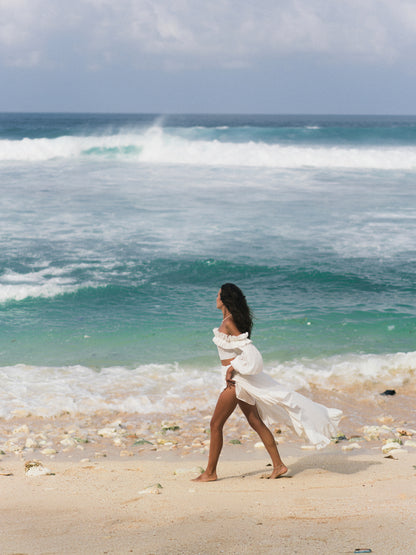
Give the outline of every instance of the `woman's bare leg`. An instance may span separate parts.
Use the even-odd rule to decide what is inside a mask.
[[[197,478],[193,481],[213,481],[217,479],[216,468],[223,444],[223,429],[224,425],[237,406],[237,400],[235,390],[235,386],[229,384],[226,389],[223,390],[218,399],[210,424],[210,445],[208,462],[206,470]]]
[[[253,429],[257,432],[261,439],[272,460],[273,468],[273,472],[268,478],[273,479],[283,475],[289,470],[284,464],[280,457],[273,435],[261,419],[256,406],[242,401],[238,401],[239,406],[246,417],[248,422]]]

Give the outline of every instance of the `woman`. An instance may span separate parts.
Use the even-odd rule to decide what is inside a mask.
[[[262,356],[250,340],[251,331],[253,326],[251,311],[241,290],[235,284],[225,283],[219,291],[217,298],[217,308],[223,312],[223,319],[219,328],[215,328],[213,340],[217,347],[225,375],[226,386],[220,395],[210,423],[211,431],[209,457],[206,470],[195,481],[213,481],[217,479],[216,469],[223,443],[223,426],[238,404],[247,419],[249,424],[259,435],[272,460],[273,470],[268,478],[278,478],[286,473],[288,469],[281,459],[273,436],[267,426],[279,421],[285,413],[289,416],[294,428],[299,435],[305,434],[310,441],[318,447],[323,447],[329,443],[331,436],[335,435],[342,412],[336,409],[329,409],[295,392],[284,388],[269,376],[263,372]]]

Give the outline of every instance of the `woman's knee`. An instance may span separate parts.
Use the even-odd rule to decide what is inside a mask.
[[[211,434],[217,432],[222,432],[225,422],[221,419],[220,419],[213,417],[210,422],[210,428]]]

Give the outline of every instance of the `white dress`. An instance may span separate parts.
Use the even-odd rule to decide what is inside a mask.
[[[293,427],[299,436],[304,435],[314,445],[318,448],[322,448],[329,444],[331,437],[336,436],[338,424],[342,414],[341,410],[326,407],[309,399],[298,393],[288,389],[277,382],[270,376],[263,372],[263,363],[262,356],[249,338],[247,332],[237,336],[223,334],[215,327],[213,342],[218,346],[220,360],[233,359],[231,364],[235,371],[234,378],[237,398],[257,407],[260,416],[267,426],[280,422],[288,416]],[[222,367],[225,374],[227,367]]]

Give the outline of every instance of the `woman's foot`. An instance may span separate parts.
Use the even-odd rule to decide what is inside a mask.
[[[217,480],[217,476],[216,472],[210,473],[209,473],[206,471],[196,478],[195,477],[192,481],[204,482],[215,481]]]
[[[272,473],[269,475],[263,475],[262,478],[271,479],[276,479],[282,476],[288,472],[288,469],[283,463],[279,466],[274,468]]]

